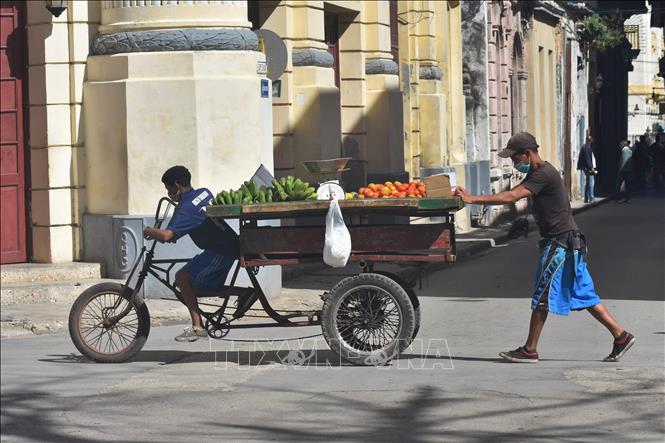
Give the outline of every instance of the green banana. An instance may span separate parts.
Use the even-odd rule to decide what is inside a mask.
[[[250,182],[246,182],[246,185],[249,190],[251,195],[253,198],[258,197],[258,191],[256,185],[253,181],[248,181]]]
[[[233,204],[236,205],[242,204],[242,192],[238,191],[233,191]]]
[[[226,204],[232,204],[229,193],[226,191],[222,191],[221,194],[222,199],[225,205]]]
[[[280,193],[285,191],[284,188],[281,183],[277,180],[273,180],[273,182],[274,188],[277,193]]]
[[[242,192],[244,197],[247,197],[252,198],[252,195],[248,187],[243,183],[240,188],[240,189]]]
[[[258,202],[261,203],[266,203],[266,196],[265,191],[261,190],[258,194]]]

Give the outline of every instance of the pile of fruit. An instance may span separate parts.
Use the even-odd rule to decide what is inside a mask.
[[[386,182],[383,184],[377,184],[371,183],[366,187],[360,188],[357,193],[347,193],[346,198],[418,198],[427,196],[426,188],[425,184],[419,181],[412,181],[408,183],[402,183],[398,181],[393,182]]]
[[[292,201],[317,200],[316,190],[307,183],[299,178],[288,176],[273,180],[271,188],[263,186],[259,187],[253,182],[249,181],[244,182],[239,189],[235,190],[223,191],[217,194],[213,200],[213,205],[240,205]]]

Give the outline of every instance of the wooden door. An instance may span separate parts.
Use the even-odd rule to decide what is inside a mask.
[[[0,5],[0,232],[0,264],[26,262],[26,215],[25,192],[23,95],[26,74],[26,46],[24,17],[25,3],[20,1],[3,1]]]

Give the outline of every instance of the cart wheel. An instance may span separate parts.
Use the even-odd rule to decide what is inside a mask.
[[[415,324],[413,333],[412,338],[412,340],[416,338],[417,334],[419,331],[421,323],[421,309],[419,305],[415,310]]]
[[[372,273],[364,273],[342,280],[331,291],[322,308],[322,332],[330,348],[346,360],[357,365],[376,366],[385,364],[397,355],[411,343],[416,321],[416,314],[408,295],[400,285],[393,280],[383,275]]]
[[[384,271],[374,271],[375,273],[383,275],[393,280],[401,286],[408,295],[415,310],[415,324],[414,331],[412,336],[412,340],[404,347],[406,349],[416,337],[419,331],[421,322],[421,312],[420,305],[418,301],[417,296],[413,288],[397,275]]]
[[[127,307],[129,300],[127,295],[122,295],[122,285],[117,283],[102,283],[93,286],[82,293],[73,304],[69,318],[69,330],[71,339],[78,350],[86,357],[96,362],[105,363],[120,363],[128,360],[141,350],[149,334],[150,326],[149,311],[143,300],[137,299],[132,306],[131,310],[113,326],[108,328],[102,324],[105,319],[121,312]],[[120,297],[122,297],[118,308],[114,310],[113,306]]]

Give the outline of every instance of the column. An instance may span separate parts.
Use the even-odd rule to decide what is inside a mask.
[[[95,214],[128,214],[151,213],[157,200],[164,192],[160,179],[164,170],[177,163],[190,168],[196,184],[203,184],[212,189],[227,189],[246,180],[261,162],[272,168],[271,113],[270,97],[261,97],[261,82],[266,80],[260,72],[265,56],[258,51],[258,38],[249,28],[246,1],[175,1],[165,2],[107,1],[102,3],[102,27],[92,46],[93,56],[89,58],[85,113],[88,160],[88,211]]]
[[[425,168],[440,168],[448,162],[447,156],[446,119],[447,114],[446,103],[447,99],[444,88],[443,73],[439,63],[446,67],[447,58],[439,58],[445,39],[449,38],[449,30],[446,26],[445,19],[447,5],[443,2],[423,1],[419,10],[411,19],[416,21],[413,26],[413,36],[418,48],[417,53],[411,55],[418,64],[419,90],[419,103],[418,110],[420,125],[420,167]]]
[[[391,52],[391,23],[389,2],[364,2],[365,53],[366,105],[366,126],[367,138],[366,157],[369,174],[376,173],[382,174],[393,173],[400,173],[404,171],[403,125],[402,98],[399,88],[398,64],[393,59]]]
[[[292,48],[291,57],[293,69],[293,113],[292,128],[293,134],[292,163],[285,170],[279,171],[280,175],[292,174],[303,177],[314,183],[318,178],[309,176],[300,163],[305,160],[335,158],[340,156],[340,93],[335,84],[334,59],[325,42],[324,15],[324,1],[290,1],[285,3],[291,10],[292,23],[291,32],[283,38],[290,42]]]
[[[52,16],[44,6],[44,2],[27,2],[28,56],[28,72],[29,132],[31,201],[32,260],[38,262],[65,262],[80,259],[81,251],[80,231],[81,215],[85,209],[85,154],[81,115],[82,91],[90,40],[89,36],[95,34],[100,21],[99,2],[70,2],[66,12],[58,17]]]
[[[185,165],[192,174],[192,187],[207,187],[214,193],[237,186],[250,178],[260,163],[273,170],[272,115],[271,86],[265,75],[265,55],[258,51],[258,37],[251,31],[247,13],[247,1],[132,0],[102,2],[100,33],[92,44],[92,55],[87,60],[87,79],[83,90],[87,161],[87,213],[83,224],[86,259],[105,263],[109,274],[114,277],[124,277],[142,243],[140,229],[151,223],[158,199],[166,194],[161,178],[164,171],[173,165]],[[182,239],[175,245],[162,245],[164,249],[157,248],[157,255],[190,257],[200,251],[187,239]],[[281,284],[279,268],[264,270],[259,277],[265,290],[271,293],[278,291]],[[161,285],[150,283],[146,286],[152,296],[160,294]]]

